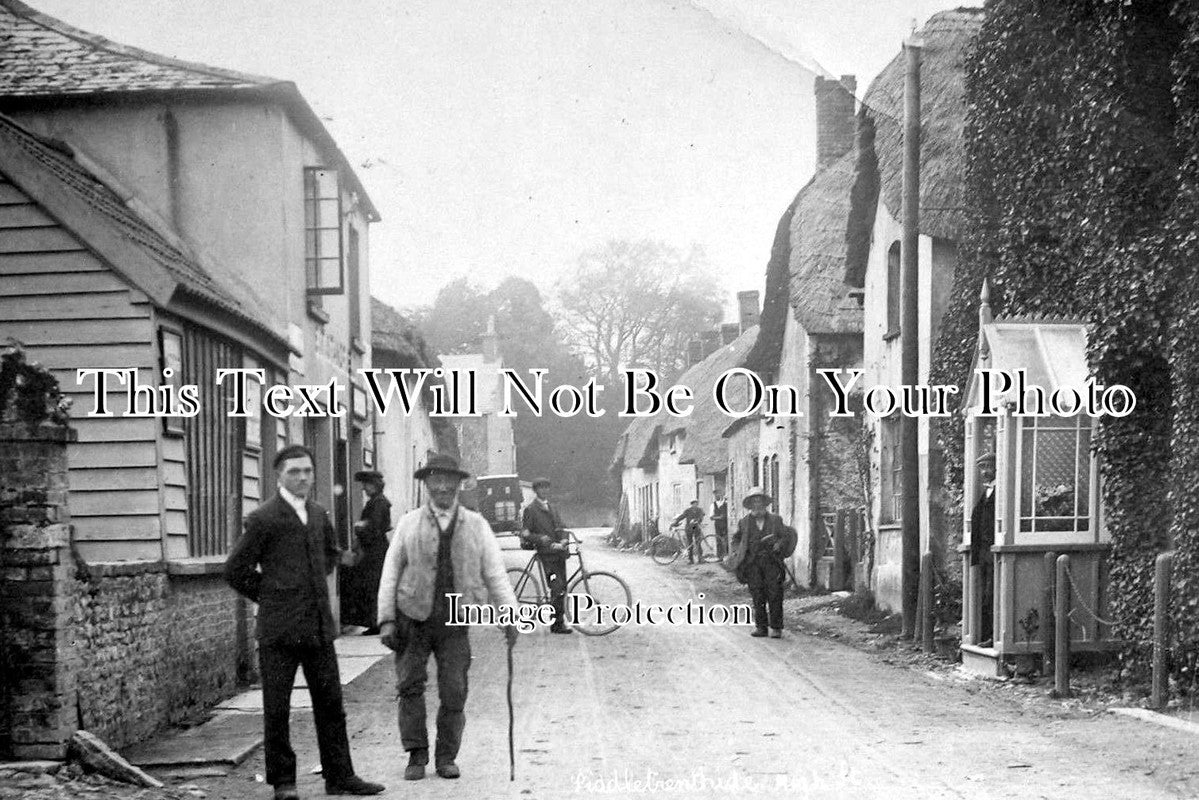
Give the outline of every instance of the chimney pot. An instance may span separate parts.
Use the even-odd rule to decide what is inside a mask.
[[[738,292],[739,320],[741,333],[758,324],[760,319],[760,292],[756,290]]]

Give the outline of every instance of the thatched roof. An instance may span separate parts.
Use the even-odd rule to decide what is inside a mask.
[[[695,463],[698,475],[704,475],[725,470],[728,461],[726,444],[722,435],[731,418],[718,408],[713,399],[713,389],[719,377],[727,370],[744,365],[747,356],[753,347],[759,334],[760,326],[754,326],[728,345],[721,348],[687,371],[678,381],[693,390],[694,410],[690,416],[681,418],[665,417],[663,432],[668,433],[682,429],[686,432],[679,460],[682,464]],[[744,381],[736,381],[731,384],[734,390],[730,392],[731,406],[744,407],[744,400],[738,405],[738,390]]]
[[[776,375],[783,343],[790,296],[791,227],[794,211],[807,187],[805,187],[791,203],[779,221],[766,270],[765,294],[757,339],[745,362],[746,367],[765,377]]]
[[[634,466],[649,467],[657,462],[658,436],[682,430],[686,433],[679,463],[694,463],[701,475],[720,471],[728,461],[722,433],[730,420],[712,401],[713,388],[720,375],[729,369],[743,365],[758,336],[759,326],[754,326],[728,345],[723,346],[683,373],[676,383],[692,388],[693,413],[686,417],[674,417],[663,411],[654,416],[636,418],[628,425],[618,441],[611,468],[615,472]],[[738,397],[735,391],[730,393],[730,399]]]
[[[376,361],[388,361],[387,366],[403,368],[421,368],[437,366],[436,359],[429,353],[427,345],[419,329],[409,320],[393,308],[373,296],[371,300],[372,318],[372,329],[371,342]]]
[[[921,65],[921,167],[920,232],[925,235],[954,240],[960,239],[964,223],[964,130],[966,107],[964,83],[965,61],[968,49],[983,20],[983,9],[960,8],[934,14],[918,34],[923,41]],[[901,51],[870,85],[862,101],[876,128],[875,149],[881,186],[880,199],[895,219],[901,216],[904,87],[906,55]]]
[[[851,151],[818,173],[796,200],[790,226],[790,300],[795,318],[809,334],[830,333],[853,333],[862,331],[863,312],[856,300],[847,297],[846,272],[846,231],[850,208],[850,195],[855,176],[856,153]]]

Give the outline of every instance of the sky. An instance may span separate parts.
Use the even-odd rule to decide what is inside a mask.
[[[33,7],[85,30],[166,55],[295,82],[346,153],[383,218],[370,231],[371,293],[402,310],[429,303],[443,284],[465,275],[487,288],[512,275],[528,278],[552,299],[556,282],[584,252],[613,239],[656,239],[685,252],[701,247],[726,292],[728,318],[735,318],[735,292],[761,288],[778,218],[812,174],[815,160],[814,76],[857,75],[859,98],[875,75],[899,53],[903,39],[934,12],[961,4],[928,0],[500,0],[485,3],[444,0],[25,0]]]

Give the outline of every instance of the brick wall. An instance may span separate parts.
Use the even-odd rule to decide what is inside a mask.
[[[853,148],[856,134],[855,105],[856,78],[851,75],[843,75],[840,80],[815,77],[817,136],[817,170],[822,169],[834,163]]]
[[[67,500],[66,443],[74,438],[71,429],[52,423],[28,424],[7,418],[0,426],[0,752],[22,758],[61,758],[77,720],[76,694],[77,664],[71,620],[72,601],[70,590],[73,568]]]

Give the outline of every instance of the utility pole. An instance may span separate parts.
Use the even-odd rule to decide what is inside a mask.
[[[905,42],[906,66],[904,104],[901,265],[901,381],[906,387],[919,384],[918,250],[920,185],[920,121],[921,115],[920,80],[922,41],[914,35]],[[901,523],[901,548],[902,637],[913,638],[915,631],[919,593],[920,553],[918,418],[904,415],[901,419],[900,444],[902,472]]]

